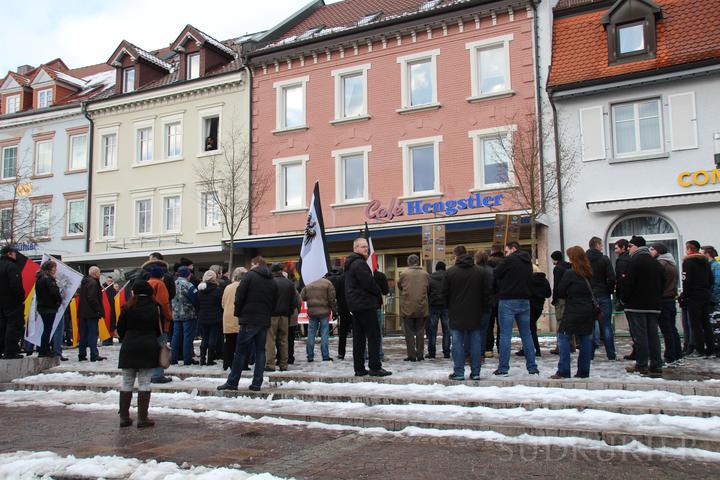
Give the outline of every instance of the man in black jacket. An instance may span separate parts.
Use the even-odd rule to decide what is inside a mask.
[[[346,351],[346,346],[348,334],[352,326],[352,316],[349,310],[345,296],[344,275],[343,271],[339,269],[332,269],[327,278],[332,283],[335,290],[338,309],[338,353],[337,358],[343,361]]]
[[[444,358],[450,358],[451,338],[449,323],[449,315],[446,300],[443,295],[442,288],[443,282],[446,276],[446,264],[440,260],[436,265],[435,270],[430,276],[429,309],[429,318],[426,327],[426,334],[428,338],[428,358],[436,358],[436,350],[438,322],[442,324],[442,348]]]
[[[565,299],[557,297],[557,289],[565,272],[571,268],[570,263],[564,260],[563,252],[559,251],[554,251],[551,255],[551,260],[554,266],[553,271],[553,283],[551,304],[554,305],[556,322],[559,325],[563,318],[565,303]],[[556,347],[549,352],[552,354],[559,355],[559,349]],[[571,344],[571,353],[575,353],[574,335]]]
[[[661,349],[658,328],[658,321],[662,307],[662,298],[665,282],[663,267],[651,254],[643,236],[633,236],[629,242],[629,249],[631,260],[627,276],[623,286],[622,298],[631,333],[635,343],[636,355],[636,364],[626,368],[627,372],[646,374],[653,376],[662,376],[662,364]]]
[[[493,348],[496,347],[499,353],[500,336],[499,333],[500,329],[498,316],[499,304],[498,298],[493,295],[491,299],[492,303],[491,308],[491,315],[486,333],[485,348],[485,358],[493,358]],[[504,254],[501,247],[493,244],[488,261],[488,265],[494,270],[504,261]],[[496,286],[494,281],[492,288],[494,293]],[[497,336],[494,335],[495,326],[497,331]]]
[[[369,374],[373,376],[386,376],[392,373],[383,369],[380,357],[380,330],[378,322],[377,311],[381,302],[381,291],[374,279],[373,273],[367,264],[368,250],[368,243],[366,239],[361,237],[356,239],[353,243],[353,253],[346,258],[345,269],[345,293],[348,306],[353,316],[353,356],[355,376],[363,376]],[[369,359],[369,372],[365,367],[365,348],[367,339]]]
[[[600,328],[602,329],[603,335],[602,335],[608,360],[616,360],[616,354],[614,340],[614,335],[612,325],[612,306],[611,295],[615,288],[616,279],[614,270],[611,262],[608,256],[602,253],[603,246],[601,238],[596,237],[592,237],[589,242],[589,248],[586,253],[593,272],[593,276],[591,280],[593,291],[602,312],[602,317],[600,321],[595,323],[593,335],[594,350],[599,347],[600,335]]]
[[[518,242],[513,241],[508,243],[505,248],[505,259],[495,270],[495,278],[498,290],[500,334],[500,356],[498,368],[493,375],[508,376],[513,323],[517,322],[519,332],[525,354],[526,367],[529,374],[539,374],[535,357],[535,353],[530,326],[530,305],[532,274],[532,265],[530,257],[527,253],[521,250]]]
[[[689,356],[694,357],[710,357],[713,352],[713,332],[709,319],[711,308],[711,291],[714,281],[710,265],[706,257],[700,251],[700,243],[692,239],[685,244],[687,254],[682,263],[682,298],[687,308],[695,352]]]
[[[88,271],[88,275],[82,279],[79,291],[78,310],[79,343],[78,350],[78,355],[79,361],[83,361],[87,360],[87,348],[90,347],[90,359],[92,362],[105,360],[105,357],[100,356],[97,345],[98,339],[98,322],[104,315],[102,296],[102,289],[100,283],[101,270],[96,266],[91,266]]]
[[[297,306],[296,299],[295,288],[292,282],[283,275],[283,264],[277,263],[272,266],[272,277],[277,287],[278,296],[271,320],[271,325],[268,331],[266,342],[266,360],[265,371],[275,371],[276,355],[276,338],[278,341],[277,345],[280,371],[286,371],[288,368],[288,338],[289,318]]]
[[[225,383],[217,387],[217,390],[237,390],[242,371],[253,345],[255,349],[255,358],[253,379],[249,389],[253,391],[260,391],[263,380],[263,374],[266,363],[266,347],[267,331],[271,324],[271,319],[278,301],[278,288],[265,261],[262,257],[258,256],[251,259],[251,269],[242,279],[236,291],[234,310],[234,315],[239,318],[240,330],[237,339],[236,350],[232,365],[231,370]]]
[[[617,256],[615,266],[616,281],[615,294],[615,307],[617,311],[624,311],[624,305],[622,301],[622,291],[628,272],[631,259],[628,249],[629,247],[629,242],[625,239],[621,239],[615,242],[614,249]],[[628,355],[623,356],[624,360],[635,360],[636,356],[634,342],[632,348],[632,352]]]
[[[23,357],[19,352],[18,345],[23,333],[23,314],[25,295],[19,270],[16,264],[18,251],[14,246],[6,245],[0,251],[0,355],[4,355],[4,359],[18,359]]]

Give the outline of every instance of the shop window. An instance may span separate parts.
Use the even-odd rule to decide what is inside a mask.
[[[679,260],[678,253],[679,253],[677,232],[673,225],[664,217],[657,215],[644,213],[646,214],[635,214],[624,217],[618,220],[609,230],[608,243],[608,253],[613,259],[613,265],[615,256],[614,249],[614,243],[618,240],[622,238],[629,240],[634,235],[643,236],[648,244],[657,243],[661,243],[668,248],[668,252],[672,254],[676,260]]]

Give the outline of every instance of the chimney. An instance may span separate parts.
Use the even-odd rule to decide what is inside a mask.
[[[28,72],[34,69],[34,67],[30,65],[22,65],[17,67],[17,73],[21,75],[23,75]]]

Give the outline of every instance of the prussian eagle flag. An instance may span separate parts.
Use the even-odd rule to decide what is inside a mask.
[[[368,254],[367,263],[370,268],[374,273],[378,268],[378,262],[377,255],[374,249],[371,238],[367,222],[365,222],[365,229],[364,236],[368,243]]]
[[[326,247],[326,243],[323,218],[322,214],[319,189],[319,182],[315,182],[314,189],[310,209],[308,213],[303,241],[300,254],[301,260],[301,275],[303,283],[307,285],[325,276],[329,270],[329,256]]]

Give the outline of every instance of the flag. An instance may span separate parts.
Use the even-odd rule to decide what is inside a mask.
[[[120,315],[122,307],[123,307],[132,294],[131,291],[131,282],[127,281],[123,287],[115,294],[114,299],[114,304],[115,318],[118,319]]]
[[[19,252],[16,255],[16,264],[19,271],[24,292],[25,292],[24,315],[24,324],[27,325],[30,311],[30,307],[34,296],[34,288],[37,272],[40,268],[37,264]]]
[[[367,263],[370,268],[374,273],[378,268],[378,262],[377,255],[373,247],[367,222],[365,222],[365,229],[363,237],[367,239],[368,245],[368,254]]]
[[[80,285],[83,275],[56,259],[52,258],[48,255],[44,254],[42,260],[42,264],[51,259],[55,261],[57,265],[57,269],[55,279],[60,290],[62,301],[57,313],[56,314],[50,336],[50,338],[61,323],[62,323],[65,311]],[[37,304],[36,297],[33,295],[30,306],[25,334],[25,340],[35,345],[40,345],[42,334],[44,329],[42,320],[36,310]]]
[[[70,314],[72,334],[72,346],[77,347],[79,340],[79,335],[78,312],[78,298],[76,295],[71,301],[68,307]]]
[[[330,264],[329,257],[326,247],[326,241],[321,206],[319,188],[319,182],[316,181],[311,202],[310,210],[308,213],[303,241],[300,254],[301,260],[301,272],[302,281],[307,285],[323,277],[328,273]]]

